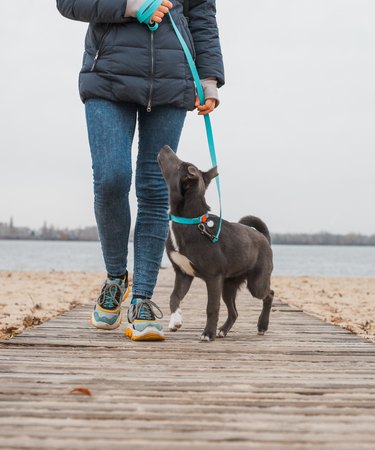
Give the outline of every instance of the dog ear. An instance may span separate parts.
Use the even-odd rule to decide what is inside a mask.
[[[196,179],[199,178],[200,172],[195,166],[190,165],[187,169],[188,174],[188,178],[192,179]]]
[[[206,172],[202,172],[203,176],[206,186],[207,186],[210,184],[211,180],[218,176],[217,166],[215,166]]]

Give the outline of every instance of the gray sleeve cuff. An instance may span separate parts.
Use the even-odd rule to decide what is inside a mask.
[[[125,13],[125,17],[136,17],[136,14],[138,10],[144,2],[144,0],[127,0],[127,4]]]
[[[216,78],[211,78],[201,79],[201,82],[204,93],[206,99],[215,99],[216,101],[216,107],[220,104],[218,93],[217,82]]]

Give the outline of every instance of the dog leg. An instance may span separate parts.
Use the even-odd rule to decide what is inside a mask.
[[[201,341],[211,341],[215,339],[220,307],[220,300],[223,287],[223,280],[220,278],[213,278],[206,281],[208,295],[207,310],[207,319],[206,326],[201,336]]]
[[[238,316],[238,314],[235,303],[237,292],[239,287],[241,283],[241,280],[235,279],[227,279],[224,281],[223,294],[223,300],[227,307],[228,313],[228,317],[225,323],[220,327],[216,336],[221,338],[225,337],[233,326]]]
[[[274,291],[270,290],[269,294],[263,299],[263,306],[262,311],[259,317],[257,326],[259,335],[264,335],[268,328],[269,322],[269,318],[273,300],[274,295]]]
[[[194,278],[190,276],[183,273],[178,269],[175,269],[175,280],[174,289],[171,295],[170,300],[170,305],[171,315],[169,325],[169,331],[176,331],[181,328],[183,320],[182,319],[182,312],[180,306],[181,302],[190,288],[193,279]]]
[[[257,326],[259,335],[264,335],[268,328],[269,321],[269,317],[274,295],[274,291],[270,290],[270,279],[272,268],[272,264],[268,264],[261,270],[254,272],[248,273],[247,286],[253,297],[260,299],[263,299],[263,306],[262,311],[259,317]]]

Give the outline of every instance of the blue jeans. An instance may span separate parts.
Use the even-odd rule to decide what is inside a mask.
[[[127,268],[128,243],[131,220],[129,201],[129,194],[132,177],[131,148],[138,114],[139,143],[136,167],[136,192],[138,208],[134,234],[134,254],[133,295],[151,298],[156,283],[168,230],[168,191],[157,162],[158,151],[166,144],[176,151],[186,114],[184,109],[168,106],[155,107],[148,113],[145,108],[135,104],[113,102],[102,99],[90,99],[85,102],[86,117],[94,178],[94,209],[107,273],[115,277],[124,274]]]

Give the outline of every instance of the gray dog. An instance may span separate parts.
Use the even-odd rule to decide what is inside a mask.
[[[170,331],[177,331],[182,325],[182,317],[180,303],[188,292],[194,277],[202,278],[207,286],[208,297],[206,326],[200,340],[207,341],[214,340],[216,336],[225,337],[234,324],[238,316],[235,301],[239,286],[245,282],[251,294],[255,297],[263,300],[263,307],[258,322],[258,334],[264,334],[267,330],[274,293],[270,288],[270,279],[273,266],[268,227],[258,218],[251,216],[244,217],[239,223],[231,223],[223,220],[221,233],[218,242],[213,243],[212,239],[216,233],[219,221],[218,216],[208,215],[209,207],[205,200],[205,192],[211,180],[218,175],[216,167],[202,173],[195,165],[180,160],[169,146],[164,146],[158,156],[158,162],[169,189],[170,211],[172,219],[177,221],[171,221],[166,249],[175,271],[175,286],[170,298],[171,317],[169,327]],[[221,295],[228,309],[228,317],[224,324],[217,330]],[[195,218],[199,222],[195,224],[177,223],[180,217],[185,218]]]

